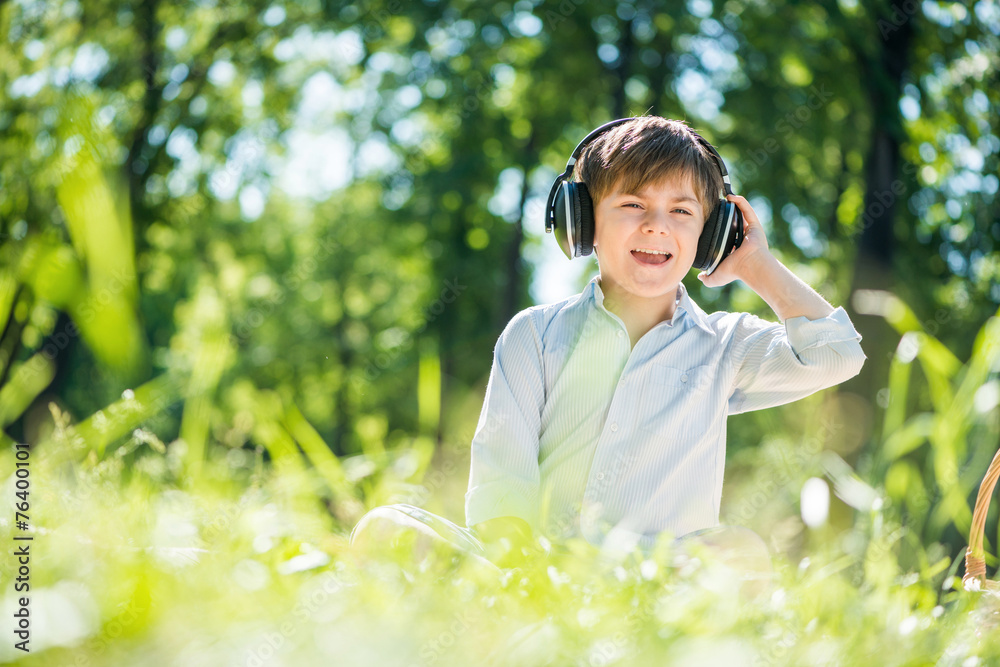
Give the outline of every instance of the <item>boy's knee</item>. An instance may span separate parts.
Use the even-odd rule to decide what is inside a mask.
[[[746,598],[755,598],[770,591],[774,580],[774,572],[769,551],[763,539],[751,529],[740,526],[722,525],[684,536],[676,541],[683,554],[691,555],[691,547],[697,545],[694,551],[705,549],[722,564],[739,574],[741,580],[740,595]]]
[[[446,538],[425,522],[434,518],[418,512],[413,516],[415,508],[404,504],[378,506],[365,513],[352,530],[349,543],[355,558],[380,560],[384,558],[394,559],[399,556],[421,562],[433,552],[453,555],[458,551],[464,551],[470,554],[473,561],[483,567],[491,574],[500,570],[485,558]]]
[[[763,539],[754,531],[742,526],[721,525],[716,527],[682,537],[679,541],[682,545],[695,543],[707,546],[724,560],[739,564],[744,568],[760,571],[772,571],[770,554],[767,546]]]
[[[754,531],[746,527],[742,526],[721,525],[718,535],[721,543],[734,549],[743,550],[750,552],[768,553],[768,549],[763,539]]]
[[[377,544],[386,547],[392,546],[399,541],[399,538],[415,531],[422,532],[414,519],[404,512],[392,505],[374,507],[366,513],[358,522],[352,531],[350,538],[350,547],[362,549]]]

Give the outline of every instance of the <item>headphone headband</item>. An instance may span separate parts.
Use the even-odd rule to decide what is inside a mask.
[[[579,142],[568,161],[564,172],[555,179],[547,199],[545,219],[545,233],[551,233],[555,223],[555,214],[554,199],[560,184],[571,176],[577,160],[587,145],[599,136],[619,125],[635,120],[641,117],[630,117],[615,120],[605,123],[591,132]],[[723,187],[726,195],[732,194],[729,175],[722,158],[711,144],[704,139],[699,133],[692,129],[688,128],[697,140],[709,151],[720,170],[723,180]]]

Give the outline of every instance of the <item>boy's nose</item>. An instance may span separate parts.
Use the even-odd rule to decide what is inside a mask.
[[[651,213],[644,219],[641,230],[645,233],[660,233],[666,235],[672,234],[671,225],[668,216],[663,214]]]

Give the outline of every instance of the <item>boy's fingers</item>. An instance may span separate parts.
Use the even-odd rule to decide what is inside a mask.
[[[719,283],[718,279],[714,273],[710,275],[704,272],[702,272],[697,275],[697,277],[705,286],[710,287],[717,287],[725,283]]]
[[[759,221],[755,213],[747,200],[739,195],[731,194],[726,197],[738,206],[742,212],[745,221],[749,224],[754,225],[759,224]]]

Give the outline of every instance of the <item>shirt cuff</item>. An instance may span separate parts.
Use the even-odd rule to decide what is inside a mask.
[[[804,316],[790,318],[785,321],[785,325],[788,341],[793,350],[797,353],[807,349],[839,342],[852,341],[860,341],[862,337],[855,329],[851,321],[843,307],[837,307],[830,315],[814,320],[810,320]]]
[[[467,527],[471,529],[476,525],[485,521],[499,517],[510,516],[524,519],[534,530],[538,530],[535,518],[536,507],[528,494],[515,483],[506,480],[492,482],[473,488],[465,494],[466,519]]]

